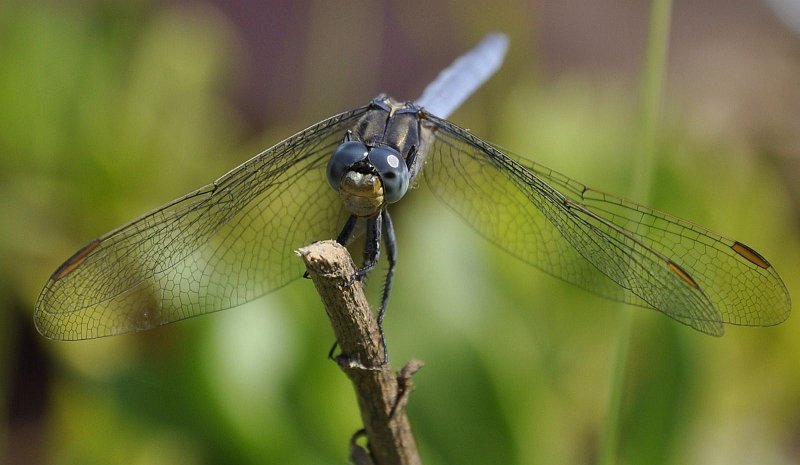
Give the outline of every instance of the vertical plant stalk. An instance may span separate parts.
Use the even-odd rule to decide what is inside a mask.
[[[672,0],[652,0],[649,22],[649,30],[640,86],[639,105],[640,125],[632,162],[633,175],[629,197],[645,203],[649,195],[656,158],[657,136],[663,96],[670,28]],[[617,458],[621,408],[630,342],[632,321],[630,308],[620,308],[617,343],[615,350],[605,429],[601,441],[597,462],[601,465],[610,465],[616,463]]]
[[[412,360],[396,375],[384,358],[384,346],[379,333],[377,323],[372,313],[360,282],[350,282],[355,273],[355,267],[347,249],[333,241],[322,241],[300,249],[297,253],[304,261],[310,276],[323,302],[342,353],[336,360],[340,367],[353,383],[364,426],[363,433],[367,438],[369,454],[355,444],[355,440],[362,432],[355,433],[351,450],[351,459],[359,465],[366,463],[377,465],[420,465],[421,463],[406,411],[408,396],[412,389],[411,375],[421,367],[421,362]]]

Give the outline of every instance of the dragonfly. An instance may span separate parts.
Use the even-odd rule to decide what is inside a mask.
[[[426,188],[482,236],[517,258],[556,277],[610,299],[653,309],[703,333],[721,337],[726,325],[769,326],[783,322],[790,315],[791,303],[786,287],[769,261],[745,243],[723,237],[696,224],[586,186],[556,171],[509,152],[445,119],[498,70],[504,59],[509,41],[503,34],[491,34],[441,72],[415,102],[399,101],[382,94],[360,107],[332,116],[278,143],[210,183],[88,243],[58,267],[50,277],[35,304],[34,322],[41,335],[57,340],[81,340],[134,332],[244,304],[279,288],[304,274],[293,251],[315,240],[335,237],[343,246],[364,235],[364,259],[353,280],[363,280],[377,264],[383,243],[389,264],[377,317],[381,323],[387,308],[397,261],[397,241],[389,210],[415,188]]]

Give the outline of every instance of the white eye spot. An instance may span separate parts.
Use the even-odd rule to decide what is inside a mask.
[[[392,168],[396,168],[400,165],[400,160],[397,156],[393,155],[389,155],[387,158],[387,162]]]

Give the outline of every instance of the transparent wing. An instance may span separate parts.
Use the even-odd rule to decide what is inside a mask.
[[[722,237],[692,223],[592,189],[536,163],[510,156],[497,147],[479,139],[466,130],[433,116],[425,115],[434,127],[436,138],[422,175],[434,194],[489,240],[526,262],[564,280],[612,299],[653,308],[704,333],[723,335],[723,323],[753,326],[777,325],[788,317],[791,305],[788,293],[780,277],[765,259],[744,244]]]
[[[34,317],[36,326],[43,335],[56,339],[85,339],[143,330],[174,321],[240,305],[275,289],[302,275],[302,264],[291,252],[311,241],[336,237],[346,218],[340,201],[325,179],[325,164],[347,129],[366,111],[364,107],[325,120],[291,137],[251,159],[214,182],[168,204],[90,243],[61,265],[51,277],[37,300]]]
[[[439,74],[436,79],[427,86],[422,95],[415,103],[430,113],[441,118],[446,118],[454,111],[491,76],[498,70],[504,59],[508,46],[508,37],[502,34],[496,33],[487,35],[478,45],[457,59],[448,67]]]

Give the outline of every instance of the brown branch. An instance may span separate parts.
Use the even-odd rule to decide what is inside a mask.
[[[377,465],[421,465],[420,459],[405,408],[412,385],[409,377],[421,366],[421,362],[413,360],[406,365],[398,375],[394,374],[389,364],[383,364],[384,348],[378,330],[377,323],[371,311],[360,282],[347,284],[355,272],[353,261],[345,248],[334,241],[322,241],[303,248],[297,251],[304,261],[310,276],[323,302],[343,354],[337,357],[338,364],[352,382],[356,393],[372,462]],[[365,458],[359,455],[358,446],[354,444],[352,459],[364,463]]]

